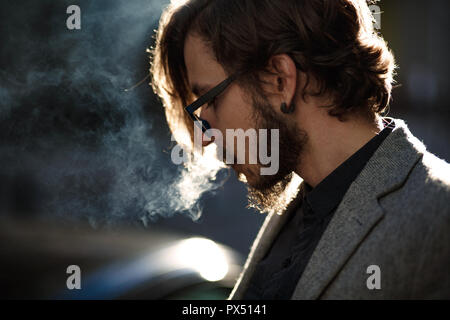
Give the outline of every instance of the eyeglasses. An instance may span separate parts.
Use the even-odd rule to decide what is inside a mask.
[[[194,112],[205,104],[209,103],[211,101],[220,94],[236,79],[238,75],[234,74],[223,81],[203,95],[201,96],[191,104],[184,108],[187,112],[192,120],[193,120],[195,124],[201,128],[203,133],[207,130],[211,128],[210,124],[205,120],[197,116]]]

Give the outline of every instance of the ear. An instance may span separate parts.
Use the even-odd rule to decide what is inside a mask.
[[[271,57],[266,68],[273,74],[264,74],[263,78],[264,82],[263,87],[272,105],[275,106],[278,111],[280,106],[283,102],[289,105],[293,102],[297,88],[298,75],[298,71],[294,62],[290,56],[286,54],[279,54]]]

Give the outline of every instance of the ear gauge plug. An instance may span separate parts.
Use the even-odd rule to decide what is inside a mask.
[[[281,105],[280,109],[281,111],[282,112],[286,114],[292,114],[294,112],[295,108],[295,104],[293,103],[288,107],[286,103],[284,101]]]

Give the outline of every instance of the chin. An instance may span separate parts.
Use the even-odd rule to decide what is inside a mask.
[[[265,181],[264,176],[260,176],[259,174],[255,174],[249,166],[241,165],[234,165],[232,166],[237,175],[239,181],[240,181],[248,185],[248,186],[257,190],[265,189],[266,187],[267,181]],[[257,165],[255,168],[259,171],[260,168]]]

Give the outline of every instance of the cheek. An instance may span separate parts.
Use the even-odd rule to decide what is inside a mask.
[[[226,154],[230,152],[230,157],[234,158],[236,164],[237,158],[237,137],[231,140],[227,139],[226,130],[229,129],[243,129],[245,132],[249,129],[256,129],[256,122],[253,115],[253,107],[248,103],[239,97],[230,97],[226,102],[220,106],[216,115],[217,117],[217,128],[222,132],[224,145],[222,146]],[[246,142],[245,151],[245,163],[249,163],[248,156],[248,148],[249,150],[248,142]]]
[[[253,108],[251,104],[246,101],[244,101],[238,92],[230,92],[230,94],[227,98],[219,108],[217,114],[217,122],[218,126],[225,135],[225,129],[242,129],[246,130],[250,128],[255,128],[255,121],[253,117]]]

